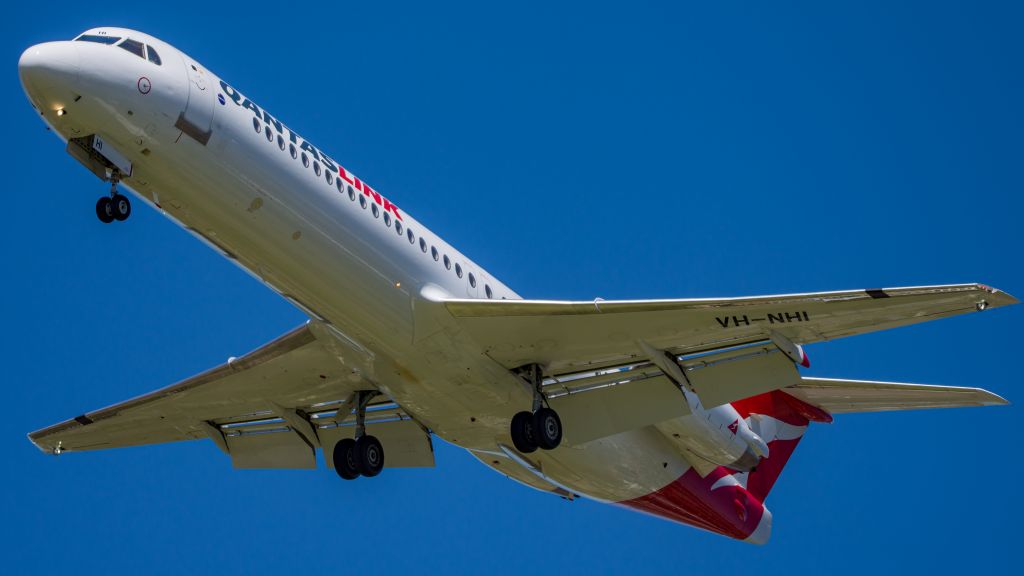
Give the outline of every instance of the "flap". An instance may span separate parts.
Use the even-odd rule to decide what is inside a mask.
[[[695,364],[690,360],[685,374],[705,408],[711,408],[789,386],[800,381],[800,376],[793,361],[783,353],[773,344],[765,344],[741,350],[742,354],[729,355],[722,359]]]
[[[685,398],[677,386],[665,376],[659,375],[641,379],[607,384],[596,388],[557,395],[549,395],[549,405],[559,413],[565,431],[564,442],[569,445],[578,445],[597,439],[683,416],[690,412]]]

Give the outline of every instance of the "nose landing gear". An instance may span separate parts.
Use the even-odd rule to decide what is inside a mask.
[[[557,412],[550,408],[545,406],[545,398],[541,389],[543,381],[542,371],[538,365],[529,365],[521,374],[529,380],[534,391],[533,412],[521,411],[512,418],[510,432],[514,446],[521,453],[532,453],[538,449],[551,450],[559,446],[562,439],[562,425]]]
[[[131,203],[127,197],[117,192],[117,185],[120,180],[120,174],[116,171],[111,175],[111,188],[110,195],[99,198],[96,204],[96,214],[100,221],[104,223],[110,223],[114,221],[124,221],[131,215]]]

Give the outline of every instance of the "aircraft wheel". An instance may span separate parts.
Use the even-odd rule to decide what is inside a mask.
[[[104,223],[109,223],[113,222],[115,218],[114,213],[114,208],[113,203],[110,197],[104,196],[99,198],[96,204],[96,214],[100,221]]]
[[[555,411],[549,408],[543,407],[535,412],[533,416],[533,424],[537,445],[544,450],[550,450],[558,447],[562,439],[562,425],[559,417]]]
[[[381,443],[373,436],[364,436],[355,443],[356,462],[359,471],[363,476],[370,477],[378,475],[382,470],[384,463],[384,452]]]
[[[534,415],[529,412],[523,411],[515,414],[511,422],[511,435],[514,446],[520,452],[525,454],[534,452],[538,447],[535,431]]]
[[[119,221],[124,221],[131,215],[131,204],[129,200],[125,195],[117,194],[111,199],[112,207],[112,213],[114,218]]]
[[[356,451],[356,441],[346,437],[335,444],[332,454],[332,460],[336,473],[342,478],[346,480],[351,480],[357,478],[360,474],[357,464]]]

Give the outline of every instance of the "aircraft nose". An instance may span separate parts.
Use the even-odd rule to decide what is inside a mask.
[[[44,43],[32,46],[23,52],[19,61],[19,75],[24,89],[37,104],[45,105],[64,105],[79,82],[79,56],[77,47],[70,41]]]

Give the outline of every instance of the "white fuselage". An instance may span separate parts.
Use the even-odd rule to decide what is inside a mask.
[[[560,489],[618,503],[650,494],[680,477],[691,466],[657,428],[648,427],[577,446],[537,453],[531,460],[544,474],[502,452],[501,445],[509,445],[509,418],[530,406],[532,394],[520,379],[486,355],[451,323],[422,305],[425,293],[433,297],[517,299],[516,293],[284,125],[256,103],[171,46],[143,33],[106,27],[89,32],[128,36],[152,45],[163,59],[159,66],[115,46],[86,42],[60,42],[33,47],[62,62],[64,67],[25,87],[37,110],[63,140],[96,133],[133,162],[133,173],[122,182],[151,204],[315,318],[329,324],[340,342],[353,378],[362,378],[389,396],[436,435],[471,452],[497,471],[543,490]],[[209,138],[204,144],[194,136],[208,127]],[[182,117],[194,127],[182,131]]]

